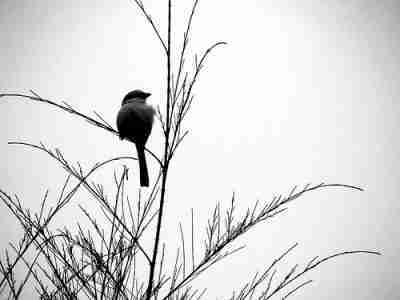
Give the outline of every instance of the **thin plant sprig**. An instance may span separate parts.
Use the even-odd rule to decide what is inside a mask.
[[[216,263],[242,249],[244,246],[235,247],[231,250],[227,250],[236,240],[257,225],[263,223],[284,212],[288,209],[287,205],[297,199],[312,191],[322,189],[339,187],[351,190],[362,191],[362,188],[355,186],[343,184],[333,184],[322,183],[314,185],[308,184],[299,189],[296,185],[287,196],[280,195],[275,197],[261,206],[258,200],[253,207],[247,208],[243,216],[237,216],[236,209],[236,197],[233,193],[230,205],[223,213],[220,203],[217,203],[211,214],[206,226],[206,237],[203,242],[204,248],[202,257],[197,259],[198,263],[195,263],[195,256],[193,243],[195,230],[193,223],[193,213],[191,223],[191,252],[187,255],[185,251],[185,239],[180,226],[182,244],[179,253],[175,269],[180,270],[176,272],[174,284],[163,299],[164,300],[189,283]],[[188,256],[192,260],[190,271],[186,273],[185,270],[189,268],[188,261],[191,260],[185,257]],[[378,253],[373,251],[365,251],[375,254]],[[302,276],[305,272],[295,278]],[[280,288],[286,287],[286,285]]]
[[[212,50],[218,46],[226,44],[225,42],[218,42],[209,47],[201,56],[200,61],[195,54],[195,65],[192,78],[188,72],[184,71],[185,67],[186,53],[190,38],[190,32],[194,15],[198,6],[199,0],[193,2],[192,7],[183,37],[182,47],[180,53],[176,76],[174,76],[173,69],[171,62],[173,53],[171,45],[172,39],[172,0],[168,0],[168,13],[167,36],[166,43],[162,36],[158,27],[141,0],[133,0],[151,26],[154,32],[161,44],[166,56],[166,81],[167,89],[165,105],[165,114],[163,114],[161,108],[157,107],[157,117],[160,121],[164,136],[164,151],[162,163],[162,172],[161,187],[157,226],[155,235],[152,262],[150,266],[148,284],[146,295],[146,300],[150,300],[153,293],[152,289],[157,262],[157,258],[166,194],[166,186],[169,167],[170,162],[176,150],[189,131],[182,131],[182,123],[190,108],[194,98],[193,93],[193,88],[204,65],[205,60]]]
[[[113,128],[101,115],[101,114],[95,111],[94,112],[96,119],[77,110],[71,106],[71,105],[64,101],[61,102],[61,104],[55,101],[41,97],[36,91],[30,90],[31,94],[17,93],[0,93],[0,98],[4,98],[8,97],[17,98],[38,102],[44,103],[55,107],[59,109],[82,118],[90,124],[102,129],[103,129],[112,134],[119,136],[118,131]],[[155,159],[160,166],[162,163],[158,156],[153,152],[147,148],[144,150],[151,155]]]

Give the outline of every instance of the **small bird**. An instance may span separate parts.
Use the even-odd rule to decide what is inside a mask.
[[[145,154],[145,145],[150,135],[152,128],[155,111],[153,107],[145,102],[146,100],[151,94],[138,89],[130,92],[123,98],[120,109],[118,113],[116,121],[120,139],[126,139],[136,144],[136,146],[139,164],[140,178],[140,185],[143,187],[149,187],[149,178]]]

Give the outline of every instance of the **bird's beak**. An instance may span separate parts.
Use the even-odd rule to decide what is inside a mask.
[[[146,98],[152,95],[150,94],[152,93],[145,93],[146,97]]]

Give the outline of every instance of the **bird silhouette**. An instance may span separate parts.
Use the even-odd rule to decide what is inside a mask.
[[[152,106],[146,103],[146,99],[152,94],[137,89],[130,92],[123,98],[120,109],[117,116],[117,127],[119,134],[121,140],[125,139],[129,140],[135,144],[138,156],[140,176],[140,185],[143,187],[149,187],[149,178],[145,152],[145,145],[151,133],[155,112]]]

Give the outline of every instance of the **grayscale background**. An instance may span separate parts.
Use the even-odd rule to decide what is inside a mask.
[[[210,44],[221,39],[229,44],[216,50],[209,59],[195,91],[196,99],[187,123],[190,133],[178,152],[170,174],[164,237],[173,250],[178,240],[178,221],[190,224],[190,208],[194,209],[199,242],[208,216],[217,201],[228,206],[232,192],[236,193],[239,210],[254,205],[256,200],[269,201],[273,195],[288,193],[293,186],[309,183],[343,183],[361,186],[366,191],[358,192],[333,188],[312,192],[290,204],[288,211],[268,223],[256,227],[235,245],[247,244],[245,249],[217,265],[197,280],[195,287],[208,288],[205,299],[225,299],[252,277],[256,271],[261,271],[294,242],[300,242],[297,250],[290,256],[289,263],[305,263],[316,255],[323,256],[346,250],[377,250],[383,253],[381,257],[364,255],[341,257],[322,266],[304,278],[316,280],[296,294],[295,299],[400,299],[400,221],[399,187],[400,171],[399,119],[400,115],[400,9],[398,1],[339,0],[335,1],[264,1],[201,0],[192,35],[192,50],[202,51]],[[152,92],[151,105],[162,105],[165,98],[165,64],[158,41],[136,7],[129,1],[49,1],[0,0],[0,92],[28,92],[31,88],[42,96],[58,101],[66,101],[78,110],[89,113],[95,109],[113,124],[123,96],[132,89],[141,88]],[[8,145],[8,141],[42,142],[51,147],[59,147],[70,161],[80,161],[84,167],[114,156],[134,153],[134,147],[72,116],[42,104],[34,104],[15,98],[0,99],[0,188],[11,194],[17,193],[26,206],[36,210],[47,188],[54,200],[66,174],[56,163],[42,153],[21,147]],[[4,205],[0,203],[0,248],[4,249],[9,241],[16,241],[20,234],[18,226]],[[175,46],[179,46],[190,1],[175,1]],[[90,209],[95,203],[84,197],[71,204],[57,224],[73,225],[83,217],[78,211],[78,202]],[[152,14],[165,29],[166,0],[143,0]],[[148,145],[156,151],[161,150],[160,129],[157,123]],[[112,179],[110,168],[99,180],[105,184]],[[154,175],[155,165],[150,158],[150,179]],[[138,178],[131,175],[132,185]]]

